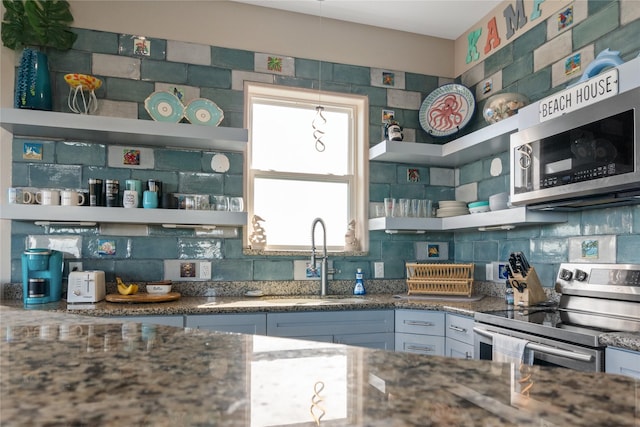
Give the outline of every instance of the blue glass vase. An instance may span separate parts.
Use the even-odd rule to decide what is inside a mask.
[[[51,86],[47,55],[40,51],[30,48],[25,48],[22,53],[17,75],[14,104],[15,108],[44,110],[51,111],[52,105]]]

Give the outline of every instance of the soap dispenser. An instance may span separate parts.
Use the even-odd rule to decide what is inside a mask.
[[[357,268],[356,275],[356,279],[353,294],[356,295],[365,295],[366,291],[364,285],[362,269],[361,268]]]

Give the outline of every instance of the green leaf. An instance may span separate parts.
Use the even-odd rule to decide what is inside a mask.
[[[6,11],[2,25],[2,41],[5,46],[14,49],[26,46],[35,46],[50,47],[62,50],[66,50],[71,48],[77,37],[70,29],[69,25],[73,20],[69,4],[66,0],[3,0]]]

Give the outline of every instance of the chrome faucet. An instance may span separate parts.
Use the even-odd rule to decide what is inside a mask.
[[[329,272],[326,239],[326,227],[324,221],[320,218],[313,219],[311,234],[312,242],[311,265],[310,269],[315,272],[316,270],[316,257],[315,234],[315,229],[317,224],[320,223],[323,230],[323,254],[321,264],[321,296],[327,296],[327,287],[328,275],[329,273],[333,274],[335,272],[333,268]]]

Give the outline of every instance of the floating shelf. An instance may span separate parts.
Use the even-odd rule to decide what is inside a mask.
[[[0,112],[0,126],[15,136],[87,141],[106,144],[127,145],[134,145],[188,149],[218,150],[236,152],[244,151],[248,140],[248,130],[239,128],[215,127],[183,123],[170,123],[133,119],[54,112],[8,108],[2,108]]]
[[[416,164],[432,166],[454,167],[461,166],[491,155],[509,151],[510,135],[518,130],[518,114],[488,126],[442,145],[410,142],[383,141],[369,149],[369,159],[373,161]]]

